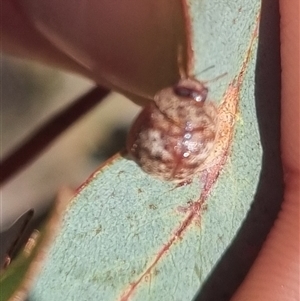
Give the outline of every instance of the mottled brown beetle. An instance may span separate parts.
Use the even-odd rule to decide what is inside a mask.
[[[127,149],[144,171],[161,179],[172,181],[178,183],[188,183],[196,174],[202,170],[204,162],[212,150],[216,136],[218,111],[216,105],[211,101],[207,100],[208,92],[208,88],[202,83],[194,79],[188,78],[182,79],[174,86],[165,88],[158,92],[154,98],[154,102],[145,107],[135,121],[130,131],[127,143]]]

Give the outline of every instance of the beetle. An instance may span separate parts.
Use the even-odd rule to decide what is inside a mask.
[[[163,180],[172,181],[176,183],[189,183],[193,177],[203,169],[203,164],[213,148],[216,136],[218,119],[218,111],[216,105],[211,101],[207,99],[208,95],[208,89],[204,83],[192,78],[183,78],[175,86],[166,87],[155,94],[154,101],[145,107],[134,122],[130,130],[127,142],[127,150],[144,171]]]

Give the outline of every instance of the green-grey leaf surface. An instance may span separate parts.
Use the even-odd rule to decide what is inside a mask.
[[[254,95],[254,78],[256,43],[240,90],[239,116],[236,123],[234,137],[227,161],[211,191],[204,210],[195,218],[189,222],[187,218],[190,212],[189,205],[199,198],[202,186],[200,178],[195,178],[192,184],[178,188],[171,183],[162,182],[146,174],[132,161],[125,157],[117,156],[107,165],[95,173],[69,205],[65,214],[62,228],[49,252],[43,268],[30,293],[30,301],[69,300],[177,300],[192,300],[205,282],[214,267],[235,236],[250,207],[256,191],[261,165],[261,149],[256,119]],[[204,0],[190,1],[195,61],[194,72],[200,80],[208,80],[226,72],[226,76],[209,84],[210,90],[210,97],[219,103],[232,79],[239,73],[253,34],[257,25],[257,18],[260,8],[260,2],[243,0],[232,1]],[[215,66],[202,74],[197,75],[209,66]]]

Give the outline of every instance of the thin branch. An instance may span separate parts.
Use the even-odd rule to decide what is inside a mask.
[[[40,127],[32,133],[1,161],[0,166],[0,186],[11,177],[27,165],[28,163],[34,159],[65,130],[73,123],[100,102],[108,95],[110,91],[100,87],[96,87],[80,97],[54,116],[53,116]]]

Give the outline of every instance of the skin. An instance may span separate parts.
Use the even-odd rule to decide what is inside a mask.
[[[281,21],[281,48],[282,70],[282,91],[281,114],[281,145],[285,184],[284,200],[281,211],[275,223],[264,244],[264,246],[254,264],[247,277],[231,301],[269,300],[292,301],[299,300],[299,272],[300,268],[299,257],[299,249],[300,243],[299,230],[300,172],[299,139],[300,135],[299,112],[299,64],[299,30],[299,10],[295,9],[299,6],[298,0],[280,1]]]
[[[281,26],[282,87],[281,122],[281,139],[282,159],[285,176],[285,186],[284,199],[281,210],[275,223],[264,244],[263,248],[245,280],[231,301],[269,301],[288,301],[299,300],[299,275],[300,265],[299,261],[300,231],[299,221],[300,217],[299,211],[300,193],[300,159],[299,149],[300,145],[299,102],[299,61],[299,10],[295,9],[299,6],[299,0],[280,0]],[[93,78],[93,74],[88,71],[58,50],[23,20],[23,16],[15,8],[11,1],[2,1],[2,33],[1,37],[3,49],[16,55],[29,58],[37,58],[45,62],[72,70]],[[75,39],[76,33],[71,36]]]

